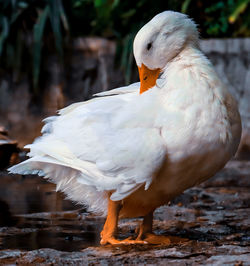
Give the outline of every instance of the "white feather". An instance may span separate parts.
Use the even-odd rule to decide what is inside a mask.
[[[184,15],[173,12],[165,12],[157,16],[140,31],[135,39],[134,50],[138,65],[145,62],[150,69],[162,68],[162,75],[153,88],[139,95],[139,83],[95,95],[101,96],[85,102],[76,103],[59,111],[57,116],[47,118],[42,131],[44,135],[28,146],[30,159],[10,168],[10,172],[24,174],[40,174],[57,184],[57,189],[66,193],[68,197],[77,202],[88,206],[91,211],[106,213],[108,192],[112,191],[111,200],[123,200],[140,188],[149,189],[154,180],[158,185],[153,194],[156,199],[158,191],[164,191],[165,195],[175,195],[211,176],[227,162],[236,151],[240,139],[241,131],[240,119],[237,109],[237,105],[214,71],[212,65],[197,47],[198,34],[194,23]],[[151,56],[145,54],[145,46],[154,36],[155,40]],[[151,205],[151,197],[140,199],[143,205]]]

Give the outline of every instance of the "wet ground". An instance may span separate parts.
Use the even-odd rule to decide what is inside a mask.
[[[125,264],[156,265],[250,265],[250,168],[250,161],[235,161],[230,162],[225,169],[212,178],[198,187],[190,189],[167,205],[160,208],[155,212],[154,228],[156,233],[171,236],[176,236],[188,239],[188,241],[172,242],[169,246],[152,245],[140,246],[99,246],[99,234],[104,222],[103,218],[86,213],[84,209],[63,199],[63,195],[54,192],[54,185],[50,184],[38,177],[8,176],[4,170],[0,174],[0,264],[50,265],[54,264],[81,265],[121,265]],[[123,220],[120,225],[120,236],[123,238],[133,235],[138,221],[139,220]]]

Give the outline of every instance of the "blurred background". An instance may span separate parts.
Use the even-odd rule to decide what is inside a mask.
[[[140,28],[158,13],[167,10],[174,10],[188,14],[197,23],[201,38],[201,48],[214,65],[218,73],[238,102],[243,124],[243,135],[237,159],[246,162],[250,157],[250,14],[250,0],[171,0],[165,1],[158,0],[0,0],[0,226],[16,226],[16,228],[0,230],[0,248],[10,248],[35,249],[41,247],[49,247],[65,250],[74,250],[91,245],[98,245],[98,233],[104,220],[86,219],[77,211],[57,213],[60,211],[75,210],[80,208],[63,199],[63,195],[54,191],[55,187],[41,178],[32,176],[8,175],[6,168],[10,165],[25,159],[24,145],[32,142],[40,133],[43,118],[55,114],[55,111],[74,102],[87,100],[95,93],[126,85],[139,80],[132,50],[134,36]],[[237,207],[221,197],[221,204],[238,209],[249,205],[249,198],[239,200],[240,195],[247,198],[250,194],[243,193],[249,178],[249,167],[238,163],[221,175],[221,179],[210,186],[236,186],[231,194],[233,201],[243,203]],[[198,194],[208,193],[201,189],[194,196],[186,194],[196,204],[200,203],[202,209],[205,203],[200,200]],[[170,207],[175,211],[176,205],[181,206],[178,198]],[[206,208],[210,209],[213,201],[214,209],[219,200],[210,201]],[[216,189],[211,199],[219,193]],[[240,185],[243,192],[238,194]]]
[[[249,94],[250,74],[249,70],[250,60],[250,42],[248,38],[250,34],[250,0],[227,0],[223,1],[215,0],[171,0],[167,1],[155,0],[122,1],[117,0],[0,0],[0,123],[2,135],[6,134],[6,129],[11,139],[18,141],[19,148],[30,142],[39,134],[42,125],[41,119],[52,114],[57,110],[73,102],[89,99],[94,93],[125,85],[139,80],[132,52],[133,39],[138,30],[156,14],[165,10],[174,10],[188,14],[198,25],[202,40],[201,48],[213,62],[219,74],[239,102],[241,111],[244,118],[244,126],[248,127],[248,102]]]

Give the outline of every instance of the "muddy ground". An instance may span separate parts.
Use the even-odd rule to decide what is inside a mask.
[[[219,173],[213,178],[199,186],[188,190],[166,206],[161,207],[155,212],[154,221],[155,233],[173,237],[169,246],[153,245],[119,246],[109,246],[100,247],[99,242],[99,234],[104,222],[103,218],[87,213],[81,206],[77,206],[68,201],[64,200],[61,194],[54,192],[54,185],[50,184],[36,176],[8,176],[6,171],[0,172],[0,265],[11,265],[15,264],[24,265],[97,265],[199,265],[250,265],[250,233],[249,229],[250,221],[250,160],[233,160]],[[120,237],[124,238],[133,235],[139,218],[134,220],[123,220],[120,224]],[[175,241],[174,235],[188,240]]]

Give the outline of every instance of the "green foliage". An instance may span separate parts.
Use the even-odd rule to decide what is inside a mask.
[[[54,37],[55,46],[56,50],[62,59],[63,55],[62,39],[61,22],[66,30],[70,29],[69,28],[64,9],[61,0],[49,0],[43,9],[38,9],[38,17],[33,29],[33,83],[35,91],[37,90],[38,84],[40,68],[41,54],[43,39],[44,32],[47,20],[49,19]]]
[[[246,8],[247,10],[248,5],[250,2],[250,0],[240,0],[242,1],[238,1],[232,11],[231,15],[229,17],[229,22],[231,23],[235,23],[241,13],[245,12]]]
[[[2,30],[0,38],[0,55],[2,54],[3,46],[4,42],[8,36],[9,30],[9,25],[8,20],[5,16],[1,16],[0,18],[0,22],[2,26]]]
[[[33,48],[33,83],[35,90],[37,87],[40,69],[41,52],[42,44],[42,39],[46,22],[47,19],[49,14],[49,6],[46,6],[46,7],[44,10],[40,11],[37,22],[34,26],[33,35],[33,43],[34,41]]]
[[[182,5],[181,8],[181,12],[183,13],[187,13],[189,5],[190,5],[191,1],[192,0],[185,0]]]
[[[204,37],[246,37],[250,36],[250,32],[248,29],[250,25],[250,19],[249,15],[250,9],[250,0],[227,0],[223,1],[215,0],[207,0],[203,1],[197,0],[186,0],[183,5],[183,11],[193,17],[200,26],[201,34]]]
[[[244,27],[249,26],[249,20],[247,17],[247,13],[246,11],[249,5],[250,1],[248,0],[228,0],[226,1],[218,1],[212,4],[205,9],[206,16],[206,20],[204,24],[206,28],[206,33],[210,36],[221,36],[225,37],[229,35],[230,36],[233,32],[232,36],[239,36],[243,35],[248,36],[249,32],[248,31],[242,32],[239,31],[239,26]],[[241,13],[242,17],[239,17]]]
[[[31,0],[0,0],[0,25],[1,29],[0,42],[0,54],[2,66],[13,68],[17,68],[19,72],[22,64],[27,65],[24,61],[26,56],[32,59],[32,63],[28,67],[27,71],[32,71],[33,75],[33,84],[34,92],[37,93],[41,61],[42,52],[46,37],[51,32],[53,35],[53,40],[55,49],[62,59],[63,53],[63,45],[62,24],[66,33],[69,28],[62,2],[61,0],[45,0],[41,1]],[[25,47],[32,51],[30,52],[22,53]],[[33,36],[31,46],[28,41],[32,35]]]
[[[131,79],[131,74],[133,63],[133,52],[132,54],[133,46],[133,42],[135,35],[135,33],[130,33],[132,34],[128,34],[124,39],[122,44],[123,50],[122,48],[121,65],[125,73],[125,83],[128,85]]]
[[[120,64],[124,71],[126,83],[130,82],[132,70],[134,66],[132,50],[133,38],[140,27],[147,22],[156,14],[165,10],[174,10],[186,13],[198,23],[202,37],[243,37],[250,36],[250,0],[227,0],[223,1],[217,0],[170,0],[166,1],[158,0],[140,0],[134,1],[130,0],[126,1],[118,0],[0,0],[0,51],[1,67],[6,69],[18,71],[16,73],[27,72],[31,72],[32,74],[34,92],[38,93],[40,70],[43,59],[43,54],[47,51],[56,51],[60,57],[63,64],[63,56],[64,44],[70,37],[96,35],[116,40],[118,44],[117,52]]]

